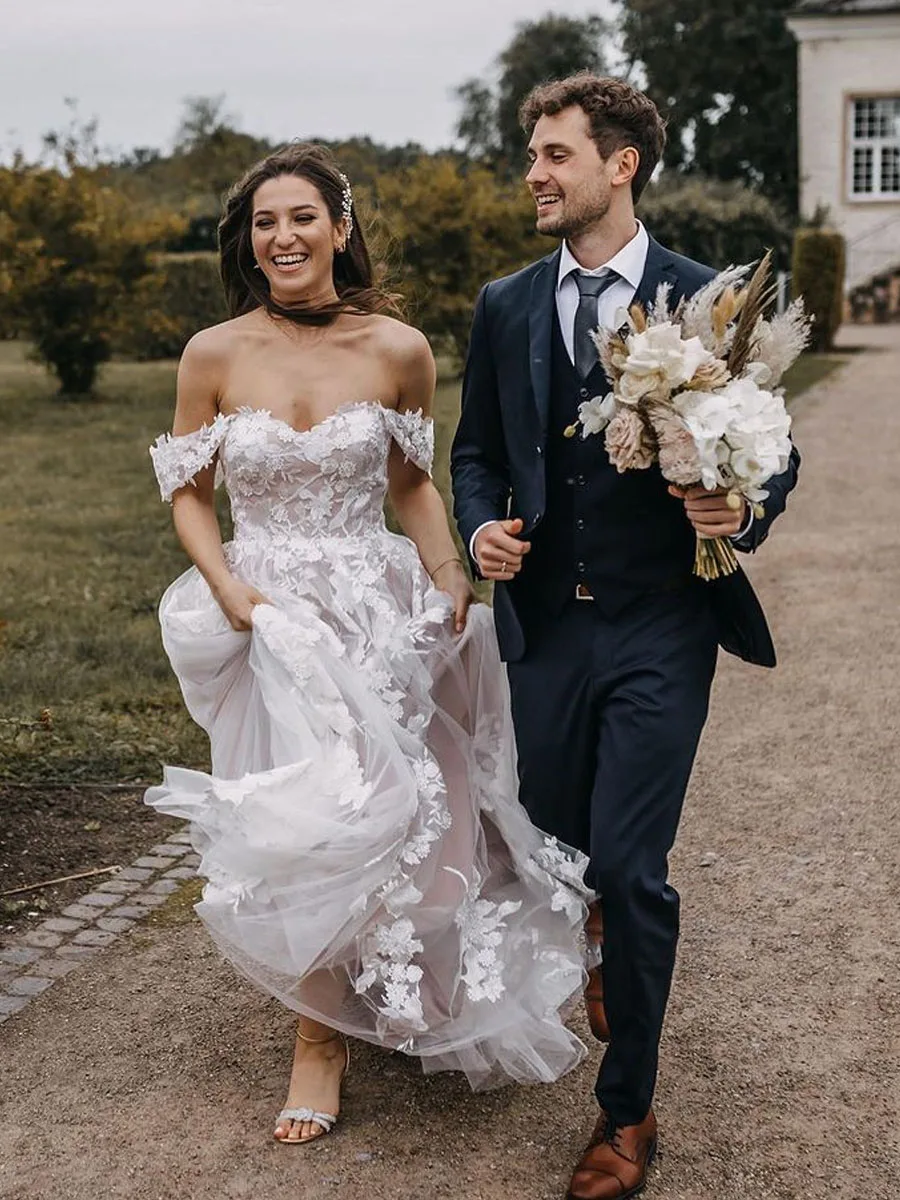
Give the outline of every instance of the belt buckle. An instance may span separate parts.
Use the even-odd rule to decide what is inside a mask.
[[[593,601],[594,597],[587,586],[585,584],[577,583],[575,590],[575,599],[581,601]]]

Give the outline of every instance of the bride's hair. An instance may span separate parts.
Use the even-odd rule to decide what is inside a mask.
[[[385,310],[398,313],[397,298],[376,285],[370,256],[355,208],[345,209],[345,199],[349,194],[349,186],[332,155],[325,147],[310,143],[294,142],[272,153],[253,166],[227,193],[218,230],[220,269],[228,309],[232,318],[262,306],[271,313],[301,324],[327,324],[342,312],[366,314]],[[345,251],[334,256],[333,281],[339,300],[315,308],[299,305],[283,306],[273,300],[265,274],[256,269],[251,243],[251,230],[254,194],[263,183],[284,175],[295,175],[307,180],[319,191],[333,222],[337,225],[348,215],[352,226]]]

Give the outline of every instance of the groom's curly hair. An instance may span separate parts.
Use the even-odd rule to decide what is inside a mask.
[[[666,140],[665,123],[653,101],[644,93],[619,79],[597,75],[584,71],[563,79],[540,84],[531,91],[520,106],[519,119],[529,137],[541,116],[551,116],[571,107],[580,107],[588,118],[591,136],[601,157],[605,159],[618,150],[631,145],[638,151],[639,165],[631,184],[633,197],[636,203],[645,189],[662,155]]]

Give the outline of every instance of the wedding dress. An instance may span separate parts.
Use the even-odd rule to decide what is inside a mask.
[[[212,774],[170,766],[145,800],[156,809],[189,820],[205,886],[197,911],[224,954],[256,984],[291,1008],[342,1031],[420,1057],[426,1070],[462,1069],[476,1089],[511,1081],[552,1081],[581,1061],[585,1050],[559,1013],[581,990],[583,974],[578,935],[585,916],[584,859],[533,828],[519,804],[507,687],[487,606],[472,606],[463,635],[454,634],[450,598],[433,587],[412,542],[387,530],[382,512],[392,440],[422,471],[430,470],[434,427],[420,415],[365,401],[345,405],[308,431],[298,431],[266,410],[243,408],[185,436],[161,436],[150,451],[164,500],[216,459],[233,508],[234,538],[224,549],[230,570],[272,600],[252,610],[252,633],[233,630],[195,567],[170,585],[159,606],[163,640],[190,713],[211,737]]]

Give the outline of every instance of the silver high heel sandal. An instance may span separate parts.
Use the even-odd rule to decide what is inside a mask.
[[[276,1118],[276,1129],[281,1122],[287,1120],[291,1121],[313,1123],[319,1126],[319,1130],[304,1137],[279,1137],[275,1134],[275,1140],[281,1144],[290,1145],[305,1144],[318,1139],[332,1131],[338,1119],[338,1115],[315,1111],[310,1107],[284,1108]],[[296,1034],[297,1038],[307,1044],[324,1044],[339,1038],[343,1041],[345,1052],[345,1062],[340,1078],[341,1084],[349,1071],[350,1063],[350,1047],[347,1038],[339,1032],[334,1032],[328,1037],[320,1039],[312,1039],[305,1036],[297,1029]]]

